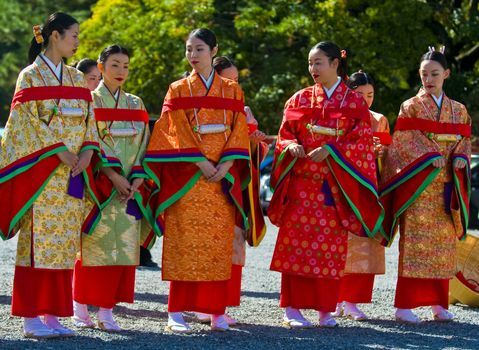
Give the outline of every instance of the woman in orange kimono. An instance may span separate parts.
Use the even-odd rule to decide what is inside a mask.
[[[368,107],[363,98],[345,85],[343,79],[345,75],[346,53],[330,42],[321,42],[312,48],[309,54],[309,70],[316,84],[297,92],[286,102],[282,124],[279,131],[271,182],[274,193],[268,212],[271,222],[280,227],[270,269],[282,273],[280,306],[285,308],[284,326],[298,328],[312,327],[312,323],[304,318],[299,309],[316,309],[319,313],[319,324],[323,327],[333,327],[337,325],[331,314],[336,308],[347,255],[348,231],[360,235],[373,235],[381,225],[383,210],[378,201],[375,156]]]
[[[212,314],[211,325],[213,330],[228,330],[228,325],[224,317],[225,309],[228,304],[228,283],[231,278],[233,241],[236,218],[240,216],[241,226],[248,227],[242,198],[249,181],[249,168],[248,133],[244,111],[243,92],[236,82],[220,77],[212,67],[212,60],[217,51],[216,36],[209,29],[196,29],[190,33],[186,43],[186,56],[193,69],[191,75],[171,84],[165,99],[162,113],[154,128],[144,161],[144,167],[157,186],[148,204],[156,219],[156,230],[164,233],[162,276],[164,280],[171,281],[168,307],[169,315],[167,329],[174,332],[189,332],[192,328],[183,320],[182,311],[191,311]]]
[[[470,136],[471,132],[471,120],[464,105],[450,99],[443,93],[443,84],[450,74],[444,53],[431,49],[422,57],[419,72],[423,86],[416,96],[402,103],[396,124],[392,142],[386,156],[381,188],[381,197],[388,214],[384,222],[384,232],[388,241],[392,241],[399,225],[400,236],[399,247],[399,267],[395,301],[397,321],[419,323],[420,319],[411,309],[422,306],[431,306],[434,320],[449,321],[453,319],[453,315],[447,310],[449,281],[455,274],[456,239],[465,237],[468,220],[470,177],[469,167],[471,150]]]
[[[385,252],[384,247],[377,241],[370,238],[359,237],[353,234],[349,234],[348,243],[348,252],[345,270],[345,275],[341,282],[341,287],[339,301],[334,316],[344,316],[354,320],[365,320],[369,317],[357,307],[356,303],[371,303],[375,274],[385,274]],[[378,168],[378,175],[380,174],[381,166],[387,146],[391,143],[391,137],[389,133],[389,123],[385,116],[376,112],[369,110]],[[348,80],[347,86],[362,96],[370,109],[374,101],[374,82],[370,75],[364,72],[360,71],[351,75]]]
[[[24,317],[24,333],[26,337],[43,338],[75,335],[74,331],[62,325],[57,318],[72,316],[72,277],[75,258],[80,246],[80,232],[83,219],[84,197],[93,194],[84,170],[88,169],[94,150],[99,151],[98,136],[93,115],[91,94],[87,87],[83,74],[74,68],[64,64],[64,58],[72,57],[78,46],[79,25],[75,19],[65,13],[55,13],[50,16],[42,28],[34,26],[35,35],[30,50],[30,64],[19,75],[4,135],[1,140],[0,161],[0,205],[2,212],[0,219],[0,235],[6,240],[18,233],[18,244],[12,296],[12,315]]]
[[[232,262],[232,276],[229,282],[228,303],[229,307],[240,306],[242,270],[245,263],[246,251],[246,241],[253,246],[258,246],[266,232],[266,227],[259,199],[259,166],[268,150],[268,145],[263,140],[267,137],[264,133],[258,129],[258,123],[249,107],[245,105],[246,120],[248,127],[248,133],[250,141],[251,161],[250,167],[252,178],[250,185],[253,198],[249,201],[250,207],[249,219],[252,227],[247,231],[236,225],[234,234]],[[217,57],[213,60],[213,67],[218,74],[222,77],[238,82],[239,78],[239,72],[232,60],[225,56]],[[197,318],[203,323],[210,322],[211,315],[200,313],[196,313]],[[224,316],[229,326],[234,326],[238,322],[226,312]],[[256,217],[252,220],[253,215]]]

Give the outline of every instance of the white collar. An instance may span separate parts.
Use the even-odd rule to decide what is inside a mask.
[[[336,83],[330,88],[329,89],[323,86],[323,89],[326,94],[328,99],[331,97],[335,90],[337,88],[341,81],[341,79],[342,78],[338,77]]]
[[[214,76],[214,69],[212,69],[212,70],[209,77],[206,80],[199,72],[198,74],[201,78],[207,87],[209,89],[211,86]]]
[[[430,95],[433,97],[433,98],[438,107],[439,108],[441,108],[442,103],[444,94],[444,93],[443,91],[439,97],[437,97],[433,94]]]
[[[58,79],[59,80],[61,79],[62,67],[62,60],[56,67],[55,65],[48,57],[43,54],[41,54],[41,55],[44,60],[54,73],[55,75]]]

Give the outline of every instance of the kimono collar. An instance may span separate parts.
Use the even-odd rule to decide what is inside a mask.
[[[443,91],[439,97],[434,96],[436,95],[431,94],[431,95],[433,98],[439,109],[440,108],[441,108],[442,103],[444,95],[444,93]]]
[[[327,88],[323,85],[322,86],[323,89],[326,94],[328,99],[331,97],[334,92],[341,82],[341,78],[339,77],[338,76],[336,83],[330,88],[329,89]]]
[[[117,89],[118,90],[114,93],[107,87],[103,80],[102,80],[98,86],[95,90],[95,91],[99,91],[103,90],[107,93],[105,94],[108,95],[114,100],[115,104],[115,107],[116,109],[119,103],[122,91],[121,87]]]
[[[46,56],[42,53],[40,55],[41,57],[50,68],[57,78],[59,80],[61,79],[62,67],[62,60],[58,65],[54,66],[56,65]]]
[[[206,79],[198,72],[197,72],[200,77],[208,89],[210,88],[214,78],[214,74],[215,70],[213,68],[208,79]]]

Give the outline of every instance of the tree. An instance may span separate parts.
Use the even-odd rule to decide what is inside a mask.
[[[40,0],[31,1],[27,0],[18,0],[16,1],[0,1],[0,125],[3,125],[6,121],[12,96],[14,91],[16,79],[19,73],[24,67],[28,65],[28,50],[33,37],[32,30],[33,25],[38,24],[42,24],[46,19],[48,15],[56,11],[61,11],[66,12],[74,16],[77,20],[82,21],[90,16],[90,7],[96,0],[58,0],[54,1]]]

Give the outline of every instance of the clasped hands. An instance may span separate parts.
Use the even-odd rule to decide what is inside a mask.
[[[214,166],[210,161],[206,160],[205,161],[197,162],[196,164],[202,172],[204,177],[206,178],[208,182],[218,182],[222,180],[233,165],[234,161],[232,160],[226,161]]]
[[[302,145],[297,144],[293,144],[289,147],[289,151],[292,156],[296,158],[309,158],[314,161],[316,162],[320,162],[327,158],[329,154],[329,153],[325,148],[321,147],[319,147],[311,151],[307,154],[306,153]]]

